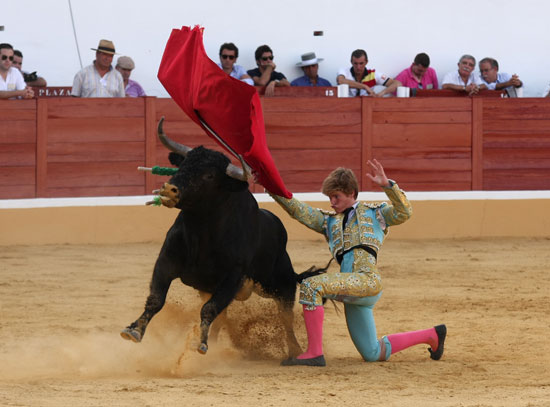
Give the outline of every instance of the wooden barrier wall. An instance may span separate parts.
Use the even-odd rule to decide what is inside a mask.
[[[395,98],[386,100],[373,99],[371,103],[364,104],[363,109],[364,124],[368,127],[366,140],[370,140],[370,146],[365,146],[366,158],[374,157],[383,161],[387,174],[397,180],[404,189],[413,191],[467,190],[472,189],[472,98],[431,98],[407,99]]]
[[[367,159],[376,158],[383,162],[388,176],[395,178],[404,189],[410,191],[473,190],[550,190],[550,100],[536,98],[514,99],[486,98],[386,98],[280,97],[262,98],[268,146],[287,186],[292,192],[317,192],[329,171],[338,166],[350,167],[360,176],[361,190],[376,190],[365,175]],[[173,140],[192,146],[201,145],[222,150],[169,99],[146,98],[106,99],[54,98],[0,101],[0,199],[15,198],[141,195],[149,193],[167,179],[136,171],[137,166],[169,165],[166,150],[156,138],[156,125],[161,116],[166,116],[165,131]],[[262,191],[261,187],[252,185],[252,191]]]
[[[145,162],[145,127],[144,100],[117,99],[115,103],[113,99],[97,99],[91,106],[88,99],[72,98],[38,99],[37,166],[37,196],[42,197],[137,195],[143,194],[144,174],[137,173],[136,168]]]
[[[482,100],[480,111],[483,116],[483,147],[481,160],[483,164],[483,189],[490,190],[525,190],[550,189],[550,109],[546,99],[532,99],[492,100]]]
[[[37,126],[36,119],[37,115],[36,100],[7,101],[1,99],[0,104],[0,198],[30,198],[36,196],[36,138]]]

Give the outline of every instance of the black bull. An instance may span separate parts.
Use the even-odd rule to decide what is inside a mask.
[[[319,272],[309,271],[297,275],[294,271],[286,249],[287,233],[282,223],[273,213],[260,208],[250,192],[242,170],[232,165],[224,154],[201,147],[190,149],[172,141],[163,134],[161,121],[159,125],[159,136],[164,144],[173,151],[169,156],[171,163],[179,168],[177,172],[160,190],[160,197],[165,206],[179,208],[180,212],[167,234],[154,268],[144,312],[140,317],[121,332],[123,338],[141,342],[150,319],[163,308],[169,287],[174,279],[179,278],[184,284],[213,295],[201,308],[200,339],[199,352],[206,353],[209,329],[215,318],[236,298],[248,298],[252,291],[276,301],[285,331],[289,354],[292,358],[302,352],[293,331],[293,311],[297,282]]]

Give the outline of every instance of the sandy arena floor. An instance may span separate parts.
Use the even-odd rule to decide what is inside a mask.
[[[291,406],[316,405],[345,406],[550,406],[550,239],[518,239],[393,241],[390,236],[379,259],[386,290],[375,311],[379,335],[447,323],[448,331],[445,354],[440,362],[431,361],[425,345],[409,349],[382,363],[364,363],[348,337],[344,315],[338,315],[332,304],[326,307],[324,344],[327,368],[279,367],[284,349],[272,301],[253,296],[247,303],[233,303],[229,309],[231,330],[222,330],[218,343],[211,343],[207,356],[196,353],[200,300],[198,294],[175,280],[165,309],[154,318],[141,344],[122,340],[118,332],[142,313],[153,265],[161,244],[20,246],[0,248],[0,406]],[[292,241],[288,249],[297,271],[303,271],[313,264],[322,265],[329,257],[324,242]],[[297,339],[305,345],[305,333],[299,305],[295,306]]]

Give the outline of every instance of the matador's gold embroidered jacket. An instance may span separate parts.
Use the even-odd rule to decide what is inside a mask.
[[[374,249],[377,253],[381,247],[389,226],[398,225],[409,219],[412,214],[412,206],[405,195],[394,182],[390,181],[391,187],[383,188],[392,205],[386,203],[374,204],[359,202],[356,208],[355,213],[348,221],[344,229],[341,227],[344,215],[331,211],[327,211],[313,207],[294,198],[289,199],[276,195],[272,195],[276,202],[291,216],[314,231],[324,234],[329,244],[330,251],[334,257],[357,246],[366,245]]]

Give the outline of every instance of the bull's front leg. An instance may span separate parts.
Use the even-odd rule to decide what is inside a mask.
[[[173,279],[172,277],[167,276],[166,269],[161,266],[157,260],[150,286],[150,293],[146,300],[145,309],[141,316],[127,327],[121,331],[120,335],[125,339],[135,342],[141,342],[147,327],[150,321],[164,306],[168,290]]]
[[[296,357],[302,353],[303,353],[295,335],[294,328],[294,314],[293,310],[294,304],[294,299],[293,297],[289,299],[275,299],[279,312],[279,316],[283,325],[285,331],[286,337],[286,342],[288,347],[289,357],[292,358]]]
[[[233,301],[242,284],[242,276],[241,271],[231,270],[226,277],[216,289],[211,298],[205,303],[201,309],[200,340],[200,344],[197,351],[202,354],[206,353],[208,349],[208,340],[209,330],[212,323],[217,316],[226,309],[229,304]]]
[[[223,326],[227,326],[227,309],[226,309],[220,313],[212,323],[210,327],[208,338],[212,341],[216,342],[218,339],[220,333]],[[210,293],[199,291],[200,298],[204,303],[208,301],[212,296]],[[235,299],[239,299],[237,294]]]

